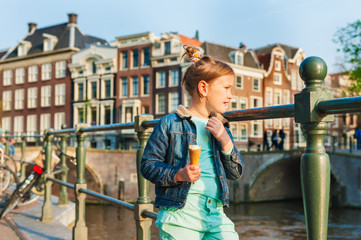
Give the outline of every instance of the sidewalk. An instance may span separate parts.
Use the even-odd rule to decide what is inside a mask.
[[[15,239],[24,240],[57,240],[72,239],[72,229],[67,228],[75,219],[75,204],[71,202],[66,206],[57,206],[58,198],[53,195],[52,200],[54,220],[53,222],[46,223],[40,222],[43,200],[41,199],[34,203],[28,206],[15,209],[4,219],[0,221],[0,240],[17,240]]]

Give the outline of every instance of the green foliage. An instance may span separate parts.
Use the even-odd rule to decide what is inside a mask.
[[[359,96],[361,92],[361,20],[358,20],[349,24],[345,27],[338,30],[335,35],[334,42],[340,45],[340,48],[336,51],[343,52],[345,61],[347,66],[345,73],[349,75],[351,81],[352,81],[351,85],[348,89],[349,94],[353,96]]]

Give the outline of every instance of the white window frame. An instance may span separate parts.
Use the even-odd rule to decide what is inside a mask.
[[[282,85],[282,74],[280,73],[274,73],[273,76],[273,83],[276,85]]]
[[[87,91],[88,95],[87,94],[88,98],[88,99],[99,99],[99,83],[98,79],[94,80],[89,80],[88,83]],[[96,94],[95,98],[93,98],[92,94],[93,92],[93,88],[92,83],[95,82],[96,82]]]
[[[13,132],[11,130],[11,122],[12,124],[11,119],[11,117],[3,117],[2,120],[2,127],[3,131]]]
[[[248,124],[242,123],[239,125],[239,133],[240,131],[239,137],[239,141],[243,142],[247,142],[248,140]],[[247,137],[243,138],[242,139],[243,134],[242,136],[242,128],[244,127],[246,132],[245,136]]]
[[[6,90],[8,91],[3,91],[3,111],[10,111],[12,108],[12,91],[10,90]]]
[[[123,98],[124,98],[128,97],[128,93],[129,85],[128,77],[121,77],[120,80],[121,81],[119,85],[120,89],[120,96],[118,97]],[[126,92],[126,95],[123,95],[124,88],[123,90],[123,84],[124,82],[128,83],[126,84],[126,88],[127,88],[125,92]]]
[[[46,114],[41,114],[40,117],[40,131],[41,135],[43,133],[45,129],[47,129],[51,128],[51,114],[49,113],[44,113]]]
[[[239,97],[239,105],[238,105],[240,110],[244,109],[248,109],[248,98],[244,97]],[[242,108],[243,101],[241,100],[244,100],[246,107],[244,108]]]
[[[52,79],[51,78],[52,70],[52,64],[50,63],[45,63],[47,64],[42,64],[41,68],[42,78],[43,81],[48,80]]]
[[[66,87],[64,83],[62,84],[56,84],[55,87],[55,106],[58,106],[65,105],[66,93]]]
[[[36,87],[32,87],[27,89],[27,108],[30,109],[35,108],[37,107],[38,93],[38,88]]]
[[[250,98],[251,100],[250,108],[259,108],[263,106],[262,99],[262,97],[251,96]],[[256,106],[255,107],[254,102],[255,98],[257,101],[260,105],[261,106]]]
[[[64,60],[62,61],[57,61],[55,65],[55,78],[64,78],[66,75],[66,61]]]
[[[27,135],[32,136],[36,134],[37,132],[37,115],[35,114],[31,114],[33,115],[27,115],[26,128]],[[33,138],[31,138],[31,140],[36,140]]]
[[[58,112],[54,114],[54,130],[59,130],[61,129],[61,125],[65,123],[65,112]]]
[[[233,97],[230,102],[229,106],[228,107],[229,110],[238,110],[238,99],[237,97]],[[234,105],[236,106],[233,106]]]
[[[13,70],[9,69],[5,70],[3,72],[3,86],[10,86],[12,84],[13,76]]]
[[[29,66],[28,71],[28,82],[37,82],[38,78],[38,66],[36,65],[31,65],[33,66]]]
[[[274,89],[274,103],[275,107],[277,105],[281,105],[282,103],[282,90],[280,89]],[[279,96],[279,102],[277,98],[277,97]]]
[[[141,80],[141,87],[140,85],[141,89],[141,95],[144,96],[149,96],[150,94],[150,75],[146,74],[146,75],[142,75]],[[146,76],[148,77],[148,92],[146,95],[144,92],[144,85],[145,87],[144,78]]]
[[[131,90],[130,92],[132,97],[136,97],[139,96],[139,78],[138,76],[134,76],[132,77],[131,78],[131,83],[130,90]],[[134,80],[137,79],[137,90],[136,88],[137,94],[134,94],[134,89],[135,91],[134,84]]]
[[[260,79],[256,78],[253,78],[252,83],[252,90],[255,92],[260,92],[261,90],[261,83]],[[255,88],[255,82],[258,81],[258,89]]]
[[[174,112],[176,111],[179,105],[179,94],[176,90],[175,92],[170,92],[168,95],[168,100],[169,98],[168,105],[168,111],[169,113]],[[173,99],[174,95],[177,95],[177,100]],[[177,101],[176,102],[175,104],[173,100]]]
[[[288,90],[283,90],[282,95],[282,102],[284,105],[289,104],[290,104],[290,91]]]
[[[166,108],[165,110],[166,106],[166,95],[161,93],[162,94],[156,94],[155,98],[156,104],[156,114],[165,114],[166,112]],[[164,97],[164,111],[160,112],[159,109],[159,95],[163,95]]]
[[[25,68],[23,67],[19,68],[18,67],[15,71],[15,84],[23,84],[25,81]]]
[[[230,123],[230,127],[229,129],[231,132],[232,136],[235,141],[238,141],[239,140],[238,127],[238,123]]]
[[[281,61],[277,60],[275,62],[275,70],[277,71],[281,71]]]
[[[239,75],[237,75],[236,78],[236,88],[239,89],[244,89],[244,77]],[[242,79],[241,80],[240,87],[238,83],[238,78]]]
[[[169,73],[169,86],[171,87],[178,86],[179,84],[179,71],[177,70],[170,70]],[[173,73],[177,73],[175,74],[176,76],[176,80],[175,78],[176,83],[174,85],[173,80],[174,80]]]
[[[14,134],[17,135],[21,135],[24,131],[24,117],[22,116],[15,116],[14,119]]]
[[[266,86],[265,93],[265,106],[272,106],[273,104],[273,88],[267,87]]]
[[[41,107],[50,107],[51,105],[51,86],[49,85],[45,86],[42,86],[41,89]]]
[[[24,109],[24,89],[16,89],[14,94],[15,99],[15,103],[14,108],[15,110],[19,110]]]
[[[105,78],[107,79],[102,79],[101,83],[102,85],[101,89],[102,88],[101,98],[108,98],[106,95],[106,82],[109,81],[110,83],[110,94],[109,98],[114,97],[113,96],[113,82],[111,78]]]
[[[161,72],[157,72],[156,75],[156,88],[165,88],[166,86],[166,72],[164,71],[159,71]],[[163,75],[164,73],[164,85],[160,85],[160,76]]]
[[[263,136],[262,132],[263,134],[262,121],[260,120],[254,120],[256,121],[251,121],[251,137],[258,138],[262,138]],[[258,125],[258,133],[254,132],[254,126],[257,125]]]

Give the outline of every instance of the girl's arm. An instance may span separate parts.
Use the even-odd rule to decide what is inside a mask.
[[[166,160],[167,155],[167,151],[169,147],[169,137],[165,123],[161,119],[154,129],[147,143],[142,157],[140,169],[142,176],[155,184],[163,186],[172,186],[178,184],[175,180],[175,176],[178,171],[181,167],[168,164]]]

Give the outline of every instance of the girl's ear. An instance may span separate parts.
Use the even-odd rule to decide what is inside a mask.
[[[208,90],[209,86],[207,82],[203,80],[201,80],[198,84],[198,91],[201,97],[206,97],[208,93]]]

